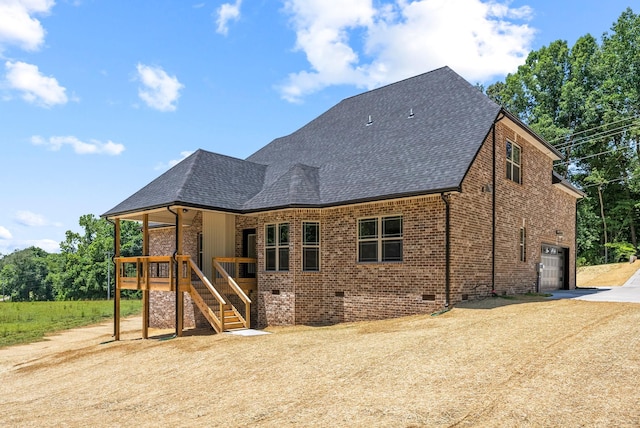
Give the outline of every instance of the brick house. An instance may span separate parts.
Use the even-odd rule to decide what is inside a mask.
[[[489,296],[575,287],[575,252],[576,202],[583,194],[553,172],[553,163],[562,157],[558,151],[516,118],[446,67],[346,99],[290,135],[277,139],[244,160],[199,150],[102,216],[115,223],[118,236],[120,220],[141,221],[144,232],[144,257],[118,258],[118,288],[142,288],[145,301],[145,325],[182,327],[209,322],[219,331],[235,327],[298,324],[320,324],[376,319],[438,311],[462,301]]]

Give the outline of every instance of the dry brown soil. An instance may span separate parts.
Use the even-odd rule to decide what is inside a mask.
[[[622,286],[640,267],[640,260],[633,263],[616,263],[601,265],[580,267],[577,271],[577,283],[578,287],[617,286]]]
[[[271,335],[244,337],[204,334],[172,339],[140,340],[140,318],[124,321],[122,341],[112,342],[110,323],[66,332],[43,342],[0,349],[0,420],[3,426],[19,427],[66,426],[104,426],[347,427],[461,427],[465,426],[552,427],[584,427],[640,426],[640,305],[567,300],[548,301],[537,298],[508,299],[496,298],[464,305],[440,316],[419,316],[375,322],[354,323],[325,327],[270,328]]]

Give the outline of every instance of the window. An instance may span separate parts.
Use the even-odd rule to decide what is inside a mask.
[[[289,223],[282,223],[280,224],[274,224],[266,225],[265,229],[265,270],[270,271],[289,271]]]
[[[402,216],[367,218],[358,220],[358,262],[372,262],[403,261],[403,220]]]
[[[197,263],[198,268],[202,270],[203,268],[203,232],[202,234],[201,232],[197,234],[197,252],[198,256]]]
[[[519,258],[521,262],[526,262],[526,229],[524,226],[520,228],[519,243]]]
[[[302,222],[302,265],[304,271],[320,271],[320,224],[317,222]]]
[[[520,184],[522,183],[521,178],[521,151],[520,147],[514,144],[507,140],[506,145],[506,178]]]

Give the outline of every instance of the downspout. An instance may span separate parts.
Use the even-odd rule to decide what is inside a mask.
[[[113,250],[112,254],[111,261],[114,266],[114,279],[116,279],[116,275],[120,273],[115,271],[117,267],[115,264],[116,245],[115,232],[115,222],[106,217],[105,216],[106,221],[113,225]],[[116,316],[117,306],[115,296],[116,291],[115,288],[115,280],[114,282],[114,290],[113,309],[114,317]],[[116,337],[116,328],[114,322],[114,331],[113,336]]]
[[[491,290],[491,295],[495,295],[496,265],[496,222],[497,218],[496,211],[496,195],[497,173],[497,167],[496,158],[497,154],[496,141],[496,124],[506,116],[501,111],[501,116],[497,117],[492,124],[492,199],[492,257]]]
[[[178,306],[179,302],[179,272],[177,260],[177,252],[179,244],[178,239],[179,241],[178,230],[179,224],[178,213],[171,210],[171,209],[168,205],[167,210],[175,216],[175,248],[174,252],[172,256],[176,268],[174,276],[175,288],[175,325],[178,326],[179,324],[179,310]]]
[[[496,264],[496,124],[499,119],[496,119],[492,125],[492,263],[491,286],[491,295],[495,295],[495,286]]]
[[[584,199],[577,199],[575,206],[574,229],[574,252],[572,256],[574,263],[574,275],[573,279],[574,283],[574,288],[578,289],[577,284],[577,246],[578,226],[577,222],[578,218],[578,203]],[[569,290],[571,285],[569,284]]]
[[[445,306],[444,311],[448,311],[450,303],[450,200],[449,202],[450,195],[442,193],[441,197],[445,205]]]

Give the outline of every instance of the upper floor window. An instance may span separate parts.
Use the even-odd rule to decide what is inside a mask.
[[[265,226],[265,270],[270,271],[289,271],[289,223],[281,223],[279,224],[269,224]]]
[[[358,262],[403,261],[403,216],[391,216],[386,217],[365,218],[358,220]]]
[[[320,271],[320,222],[302,222],[302,266],[304,271]]]
[[[507,140],[506,145],[506,178],[520,184],[522,183],[521,178],[521,148],[515,144]]]

